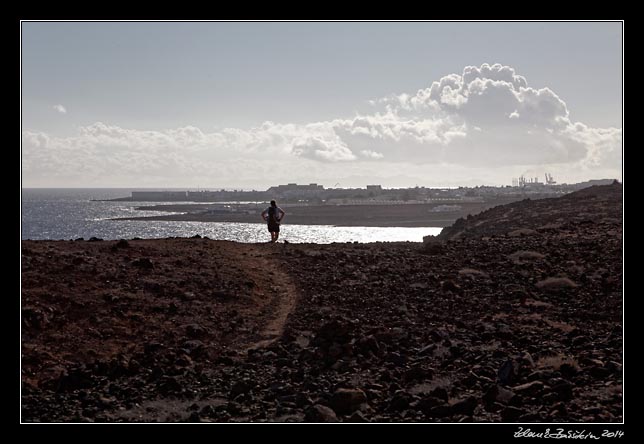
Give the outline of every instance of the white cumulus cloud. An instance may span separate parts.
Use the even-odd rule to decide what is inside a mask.
[[[293,147],[293,153],[297,156],[328,162],[351,161],[356,159],[356,157],[343,141],[338,138],[333,140],[314,137],[309,137],[305,139],[295,141]]]
[[[360,153],[361,156],[367,159],[381,159],[385,156],[381,153],[370,150],[361,150]]]
[[[58,104],[53,106],[53,109],[62,114],[66,114],[67,112],[66,108],[62,105],[60,104]]]
[[[123,183],[133,183],[143,177],[155,184],[166,177],[199,179],[202,184],[217,176],[222,184],[240,179],[251,181],[259,177],[271,177],[270,183],[277,183],[276,171],[283,172],[287,181],[294,174],[315,174],[319,177],[330,177],[344,174],[358,176],[365,170],[375,178],[379,172],[409,171],[413,168],[445,170],[445,166],[481,171],[495,168],[503,174],[536,166],[550,166],[550,171],[575,171],[620,172],[622,159],[622,128],[596,128],[571,120],[567,104],[550,88],[534,88],[511,67],[498,64],[465,67],[461,73],[448,74],[416,92],[405,92],[369,101],[375,109],[370,113],[305,124],[279,123],[269,121],[252,128],[228,128],[210,133],[191,125],[157,132],[115,126],[100,122],[80,128],[76,136],[58,137],[42,132],[23,131],[23,177],[96,179],[120,176]],[[66,113],[63,105],[55,105],[57,112]]]
[[[566,103],[551,89],[530,87],[525,77],[517,74],[513,68],[499,64],[484,64],[479,67],[466,66],[461,74],[449,74],[413,94],[404,93],[372,101],[387,108],[386,116],[377,114],[359,119],[369,130],[362,128],[358,131],[354,128],[350,134],[398,143],[389,143],[390,150],[398,150],[403,141],[405,154],[427,162],[447,162],[476,166],[567,163],[582,162],[587,165],[604,165],[619,170],[621,159],[621,128],[593,128],[570,120]],[[384,154],[387,159],[393,158],[385,149]]]

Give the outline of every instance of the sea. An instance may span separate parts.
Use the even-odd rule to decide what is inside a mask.
[[[169,204],[165,202],[106,201],[103,200],[130,196],[132,189],[60,189],[22,188],[21,193],[21,238],[36,240],[67,240],[81,238],[87,240],[92,237],[109,240],[140,238],[145,239],[200,236],[212,239],[252,243],[265,242],[271,238],[264,223],[196,222],[192,221],[148,221],[112,220],[116,218],[173,214],[166,212],[136,210],[137,207]],[[422,242],[423,236],[440,234],[441,227],[343,227],[327,225],[293,225],[286,223],[281,227],[280,242],[325,244],[351,242],[365,243],[380,242]],[[171,202],[177,204],[194,202]]]

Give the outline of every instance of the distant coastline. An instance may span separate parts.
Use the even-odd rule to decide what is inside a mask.
[[[614,179],[591,180],[575,184],[556,184],[550,175],[550,182],[539,182],[537,177],[528,182],[523,177],[519,184],[511,186],[439,187],[384,188],[380,185],[368,185],[364,188],[327,188],[315,183],[304,185],[293,183],[269,187],[266,191],[250,190],[233,190],[227,189],[194,191],[176,188],[131,190],[131,195],[109,199],[93,199],[95,200],[148,202],[224,202],[228,201],[249,202],[267,202],[276,198],[284,203],[333,204],[345,204],[357,200],[366,202],[426,202],[438,199],[455,199],[461,201],[482,201],[486,199],[509,198],[516,200],[523,198],[555,197],[595,185],[609,185]]]
[[[496,200],[485,203],[463,203],[450,207],[438,203],[426,204],[376,205],[315,205],[283,206],[286,213],[283,224],[312,225],[319,225],[379,227],[447,227],[459,218],[475,214],[500,204],[512,202],[514,200]],[[173,214],[144,217],[115,218],[114,220],[167,221],[224,222],[263,223],[259,213],[265,208],[253,205],[251,209],[246,205],[228,205],[228,211],[209,210],[210,205],[198,204],[182,204],[180,205],[160,205],[136,208],[140,210],[161,211],[173,212]],[[177,215],[176,212],[185,212]]]
[[[178,202],[182,203],[138,207],[137,210],[154,211],[166,211],[174,214],[120,218],[113,220],[227,222],[261,223],[260,214],[268,200],[275,199],[287,210],[286,224],[382,227],[448,227],[460,218],[466,218],[496,206],[528,198],[535,199],[561,196],[594,185],[612,183],[607,179],[590,181],[578,184],[549,184],[538,182],[535,177],[534,182],[524,183],[520,186],[459,188],[445,189],[419,187],[402,189],[386,189],[379,185],[368,185],[364,188],[344,189],[326,189],[322,186],[314,183],[306,185],[290,184],[271,187],[265,191],[169,191],[133,191],[131,196],[110,200],[117,201],[133,201]]]

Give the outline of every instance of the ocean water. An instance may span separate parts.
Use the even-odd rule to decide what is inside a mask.
[[[264,223],[231,223],[164,221],[116,221],[111,218],[172,214],[167,212],[143,211],[134,209],[141,206],[149,206],[168,202],[110,202],[92,201],[92,199],[108,199],[130,196],[131,189],[23,189],[21,203],[21,239],[38,239],[63,240],[96,237],[108,240],[139,238],[191,237],[195,235],[206,236],[212,239],[253,243],[271,240]],[[439,234],[442,228],[432,227],[340,227],[321,225],[292,225],[285,223],[281,228],[280,239],[295,243],[370,242],[398,242],[403,241],[422,242],[423,236]]]

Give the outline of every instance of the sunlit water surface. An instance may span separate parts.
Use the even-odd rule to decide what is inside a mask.
[[[241,223],[168,221],[139,221],[111,220],[114,218],[173,214],[165,212],[135,210],[136,207],[163,204],[168,202],[113,202],[91,201],[91,199],[107,199],[129,196],[131,190],[121,189],[23,189],[21,205],[21,239],[69,239],[97,237],[107,240],[141,238],[191,237],[195,235],[206,236],[212,239],[246,242],[264,242],[271,238],[264,223]],[[326,225],[291,225],[287,223],[281,227],[280,239],[295,243],[370,242],[422,242],[423,236],[439,234],[442,228],[430,227],[341,227]]]

